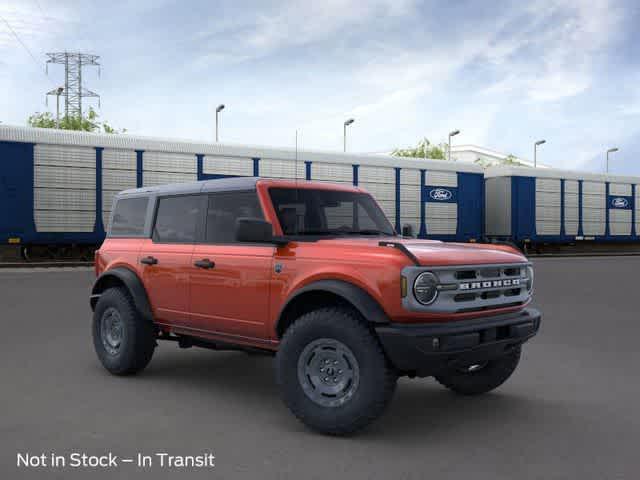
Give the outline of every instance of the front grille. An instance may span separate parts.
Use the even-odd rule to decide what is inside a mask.
[[[527,271],[528,263],[517,264],[469,266],[451,267],[408,267],[404,274],[408,277],[408,282],[413,282],[418,275],[425,271],[432,271],[439,279],[439,293],[435,302],[427,307],[419,305],[415,299],[406,300],[411,304],[407,304],[407,308],[437,312],[449,312],[453,313],[478,311],[515,306],[524,304],[529,300],[530,294],[527,287]]]

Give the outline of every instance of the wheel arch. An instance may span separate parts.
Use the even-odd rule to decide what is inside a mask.
[[[92,288],[90,299],[90,304],[93,311],[102,292],[109,288],[118,287],[124,287],[129,293],[133,301],[137,311],[148,321],[153,322],[153,315],[148,297],[142,281],[135,272],[128,268],[124,267],[118,267],[108,270],[101,274],[96,280]]]
[[[367,292],[358,286],[343,280],[321,280],[310,283],[298,290],[287,299],[278,316],[275,327],[277,338],[282,338],[283,334],[296,318],[308,312],[329,304],[333,305],[339,304],[351,307],[361,315],[367,322],[377,324],[386,324],[390,322],[386,313],[379,303]]]

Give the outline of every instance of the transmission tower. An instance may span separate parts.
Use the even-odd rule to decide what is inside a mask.
[[[46,63],[48,68],[49,63],[65,65],[65,80],[63,94],[64,96],[65,116],[82,118],[82,99],[86,97],[101,98],[98,94],[82,86],[82,69],[86,66],[101,66],[98,62],[99,56],[90,54],[64,52],[46,53],[49,58]]]

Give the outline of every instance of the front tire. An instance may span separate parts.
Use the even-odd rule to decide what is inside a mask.
[[[130,375],[138,372],[145,368],[151,359],[156,345],[154,326],[139,315],[127,290],[120,288],[109,288],[101,294],[94,311],[92,330],[94,347],[97,355],[103,366],[111,373],[115,375]]]
[[[521,354],[521,347],[517,347],[508,353],[485,362],[481,364],[470,365],[463,368],[456,368],[435,376],[436,380],[444,386],[457,393],[464,395],[479,395],[493,390],[503,384],[514,372],[519,362]]]
[[[363,428],[380,416],[392,398],[397,383],[397,374],[387,360],[375,335],[356,313],[346,308],[330,307],[313,311],[302,316],[291,325],[283,337],[276,357],[278,382],[284,402],[296,417],[309,427],[319,432],[334,435],[345,435]]]

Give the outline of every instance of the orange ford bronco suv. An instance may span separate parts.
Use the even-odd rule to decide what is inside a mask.
[[[362,189],[344,185],[249,178],[231,178],[124,191],[116,196],[108,236],[95,256],[96,277],[90,300],[93,311],[93,342],[99,359],[107,370],[116,375],[134,374],[148,365],[159,340],[174,341],[180,346],[275,354],[277,379],[285,404],[303,423],[322,433],[347,434],[365,426],[381,414],[393,395],[398,376],[431,377],[457,393],[472,395],[491,391],[510,378],[520,360],[521,345],[539,331],[540,313],[529,307],[533,285],[533,270],[523,255],[509,246],[447,243],[398,237],[376,201]]]

